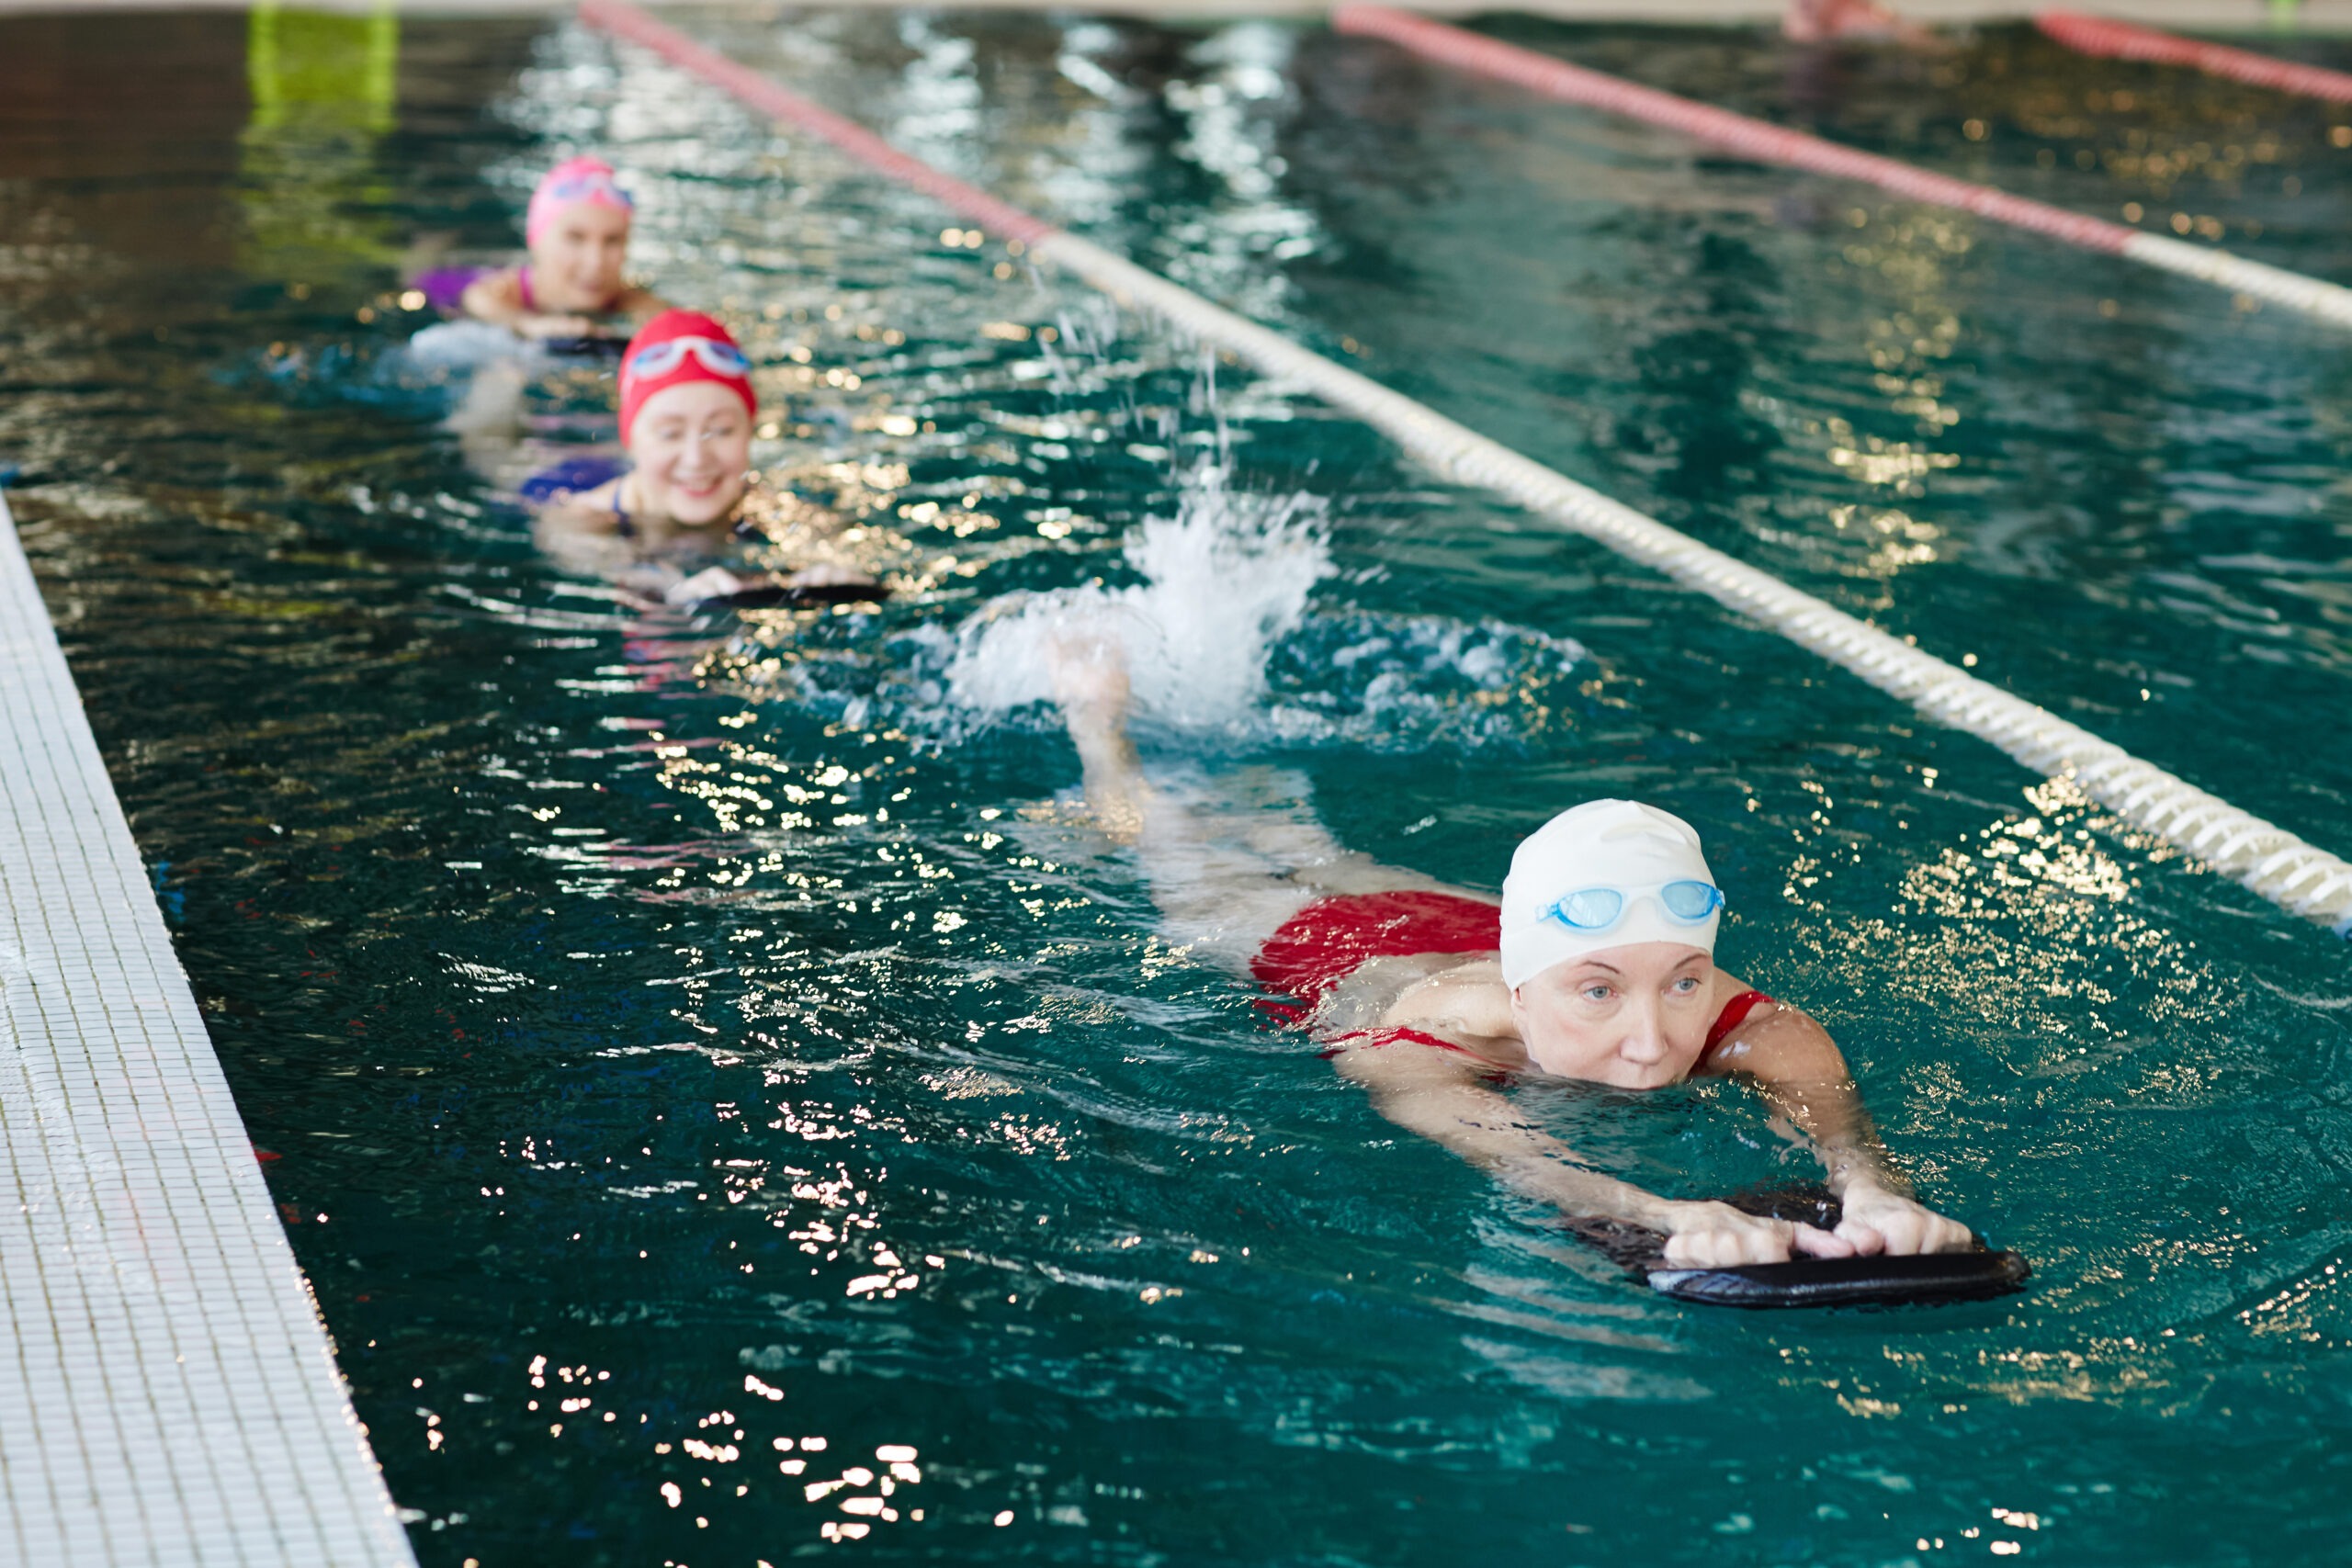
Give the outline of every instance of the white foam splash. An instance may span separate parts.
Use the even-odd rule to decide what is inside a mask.
[[[1324,500],[1304,492],[1280,497],[1234,491],[1227,465],[1205,463],[1188,475],[1176,517],[1148,519],[1129,533],[1124,553],[1144,581],[1114,590],[1097,585],[1002,600],[978,614],[960,629],[946,680],[954,701],[983,712],[1001,712],[1049,697],[1052,647],[1071,638],[1096,638],[1115,644],[1125,657],[1138,716],[1183,730],[1231,729],[1244,725],[1262,696],[1272,648],[1299,626],[1314,585],[1331,571]]]

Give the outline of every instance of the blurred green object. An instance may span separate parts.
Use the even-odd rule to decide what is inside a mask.
[[[388,5],[362,16],[299,10],[264,3],[249,12],[246,74],[253,107],[243,141],[241,203],[247,217],[243,260],[251,271],[310,285],[345,273],[356,260],[371,268],[394,264],[401,251],[379,219],[360,215],[379,209],[390,190],[376,166],[376,143],[395,123],[401,22]]]

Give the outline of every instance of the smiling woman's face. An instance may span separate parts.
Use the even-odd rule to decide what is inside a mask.
[[[1702,1055],[1712,1016],[1715,968],[1708,953],[1690,946],[1654,941],[1590,953],[1541,972],[1512,992],[1512,1013],[1532,1064],[1549,1074],[1628,1089],[1652,1089],[1680,1080]]]
[[[706,380],[673,385],[650,395],[637,413],[628,445],[640,501],[652,510],[687,526],[707,526],[727,517],[744,492],[752,423],[741,400],[728,387]]]
[[[565,209],[530,247],[533,293],[542,310],[593,312],[605,310],[621,292],[631,221],[629,211],[580,201]]]

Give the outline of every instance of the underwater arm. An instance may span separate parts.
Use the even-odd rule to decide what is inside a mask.
[[[578,496],[563,495],[538,512],[534,520],[534,541],[551,560],[567,571],[599,577],[650,602],[660,603],[684,575],[674,567],[641,558],[633,544],[616,532],[609,510],[590,504]]]
[[[1438,1143],[1527,1197],[1553,1205],[1572,1217],[1612,1220],[1664,1233],[1667,1261],[1682,1266],[1714,1267],[1785,1261],[1797,1250],[1822,1256],[1849,1256],[1853,1247],[1811,1226],[1749,1215],[1721,1202],[1672,1201],[1581,1166],[1571,1148],[1521,1118],[1506,1098],[1482,1086],[1473,1061],[1409,1042],[1349,1049],[1336,1059],[1340,1071],[1370,1089],[1375,1109],[1395,1124]]]
[[[1081,761],[1084,790],[1089,807],[1106,834],[1120,842],[1134,843],[1143,837],[1149,818],[1168,815],[1151,811],[1156,801],[1125,723],[1130,683],[1124,662],[1107,644],[1075,636],[1057,645],[1052,652],[1055,696]]]
[[[1862,1253],[1912,1254],[1965,1248],[1973,1238],[1966,1226],[1917,1204],[1876,1133],[1842,1054],[1821,1024],[1801,1010],[1777,1000],[1757,1008],[1708,1058],[1708,1072],[1747,1074],[1769,1100],[1813,1142],[1824,1164],[1828,1186],[1840,1199],[1844,1217],[1837,1232]]]

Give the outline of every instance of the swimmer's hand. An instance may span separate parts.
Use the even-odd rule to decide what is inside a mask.
[[[514,321],[514,330],[524,337],[537,340],[597,336],[601,331],[597,322],[586,316],[567,314],[561,315],[531,313],[520,316]]]
[[[1670,1233],[1663,1254],[1668,1264],[1686,1268],[1721,1268],[1788,1262],[1796,1252],[1822,1258],[1853,1257],[1858,1248],[1843,1237],[1804,1224],[1751,1215],[1723,1202],[1688,1201],[1669,1204]]]
[[[1905,1256],[1966,1249],[1974,1239],[1968,1227],[1859,1176],[1849,1181],[1840,1196],[1842,1217],[1835,1234],[1860,1255]]]
[[[846,586],[873,586],[878,580],[850,566],[820,561],[777,580],[783,586],[798,588]]]
[[[764,576],[755,579],[743,577],[722,566],[712,566],[696,572],[668,587],[663,593],[664,602],[674,606],[687,606],[709,600],[724,599],[768,581]]]
[[[877,587],[876,579],[854,570],[828,563],[817,565],[789,575],[764,573],[744,576],[719,565],[707,568],[669,587],[663,594],[666,604],[684,607],[713,601],[725,601],[767,590],[848,588],[859,589]],[[841,596],[819,594],[811,597],[826,599]]]

